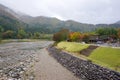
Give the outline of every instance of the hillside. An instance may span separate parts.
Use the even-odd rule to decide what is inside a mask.
[[[66,28],[72,31],[81,31],[81,32],[94,30],[96,27],[95,25],[91,24],[80,23],[72,20],[62,21],[56,18],[45,17],[43,16],[34,17],[26,16],[22,16],[18,18],[20,18],[21,21],[22,19],[25,23],[29,24],[29,28],[27,28],[31,31],[35,31],[39,32],[43,31],[46,32],[47,31],[49,33],[53,33],[58,31],[63,28]]]
[[[75,21],[71,20],[63,21],[53,17],[49,17],[41,16],[34,17],[26,15],[23,15],[19,17],[19,19],[28,24],[29,24],[29,27],[27,29],[28,31],[35,32],[51,33],[52,33],[56,32],[63,28],[67,28],[68,29],[71,31],[75,31],[86,32],[94,30],[97,28],[106,27],[119,28],[120,26],[120,24],[115,23],[113,24],[95,24],[97,25],[92,24],[82,23]]]
[[[8,8],[0,4],[0,26],[2,26],[6,32],[6,30],[14,30],[16,31],[18,28],[27,26],[27,24],[23,22],[16,18],[18,17],[15,17],[15,12]]]
[[[53,17],[49,17],[41,16],[33,17],[20,12],[16,12],[11,9],[0,4],[0,24],[3,28],[4,27],[5,30],[15,30],[15,31],[19,28],[21,27],[26,28],[24,29],[28,32],[32,32],[32,33],[36,32],[47,33],[54,33],[58,31],[63,28],[66,28],[70,30],[71,31],[75,31],[86,32],[94,30],[97,28],[104,27],[111,27],[116,28],[120,27],[120,23],[119,25],[117,21],[115,24],[95,24],[97,25],[82,23],[71,20],[63,21]]]

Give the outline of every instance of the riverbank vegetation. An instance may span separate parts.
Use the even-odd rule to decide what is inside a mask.
[[[43,39],[52,40],[52,34],[41,33],[39,32],[33,32],[35,33],[28,32],[22,28],[20,28],[17,30],[16,31],[12,30],[5,30],[1,25],[0,28],[0,40],[4,39],[2,40],[7,39]]]

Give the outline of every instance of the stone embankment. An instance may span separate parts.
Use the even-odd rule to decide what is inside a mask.
[[[107,69],[92,63],[93,62],[83,60],[73,56],[67,53],[57,49],[53,47],[49,47],[47,50],[49,51],[50,55],[56,59],[56,60],[70,71],[74,73],[75,75],[76,76],[80,78],[80,79],[82,78],[84,80],[120,80],[120,73],[112,70]]]

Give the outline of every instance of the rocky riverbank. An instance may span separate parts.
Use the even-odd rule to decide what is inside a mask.
[[[0,47],[0,80],[36,80],[34,79],[35,77],[34,72],[33,67],[34,69],[34,64],[37,62],[36,57],[37,54],[39,54],[39,50],[43,49],[44,47],[49,46],[47,45],[51,43],[52,42],[43,41],[40,41],[36,42],[16,42],[1,44]]]
[[[82,78],[84,80],[120,80],[120,73],[118,72],[113,71],[106,68],[101,67],[90,62],[91,61],[86,61],[75,57],[67,53],[57,49],[54,47],[49,47],[47,50],[49,51],[50,55],[56,59],[56,60],[70,71],[74,73],[75,75],[81,79]]]
[[[34,63],[35,60],[32,54],[30,57],[26,58],[27,59],[23,61],[25,62],[19,62],[18,64],[11,67],[1,68],[0,71],[0,80],[28,80],[26,79],[30,80],[34,80],[34,74],[29,73],[28,75],[28,71],[30,67],[31,68]]]

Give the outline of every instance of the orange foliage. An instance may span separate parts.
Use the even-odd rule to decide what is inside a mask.
[[[117,36],[118,34],[118,38],[120,38],[120,27],[118,30]]]
[[[89,34],[85,33],[75,32],[71,32],[69,35],[69,39],[72,41],[80,41],[87,40],[89,36]]]
[[[69,36],[70,40],[73,41],[79,41],[82,36],[80,32],[71,32]]]

